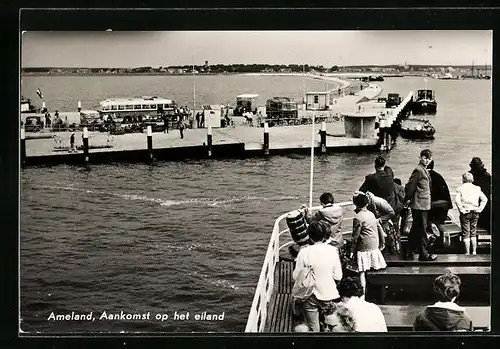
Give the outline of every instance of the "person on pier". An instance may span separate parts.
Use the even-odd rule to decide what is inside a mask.
[[[297,257],[295,268],[292,275],[294,282],[292,293],[295,303],[294,310],[295,314],[302,313],[305,323],[312,332],[320,332],[320,312],[333,302],[340,302],[340,297],[337,290],[336,281],[342,280],[342,269],[337,249],[329,244],[324,243],[324,239],[329,231],[329,227],[327,223],[323,221],[313,221],[307,229],[312,245],[307,245],[301,248]],[[309,292],[305,294],[297,294],[295,291],[302,281],[307,273],[312,273],[313,286],[308,288]]]
[[[366,194],[357,192],[353,198],[353,202],[356,207],[356,214],[353,220],[353,230],[350,247],[351,249],[349,257],[357,263],[357,269],[363,289],[366,290],[366,281],[365,272],[369,270],[375,270],[384,269],[387,265],[381,251],[384,249],[385,241],[383,228],[373,213],[368,208],[369,200]]]
[[[431,207],[431,178],[429,173],[427,167],[432,160],[432,152],[427,149],[420,151],[419,161],[418,165],[413,171],[405,188],[405,206],[411,207],[412,221],[412,226],[409,234],[407,254],[405,257],[410,260],[413,259],[413,250],[416,249],[419,254],[419,260],[424,261],[431,261],[436,259],[437,255],[428,253],[428,247],[427,228],[428,214]]]
[[[472,173],[468,172],[462,175],[462,180],[463,184],[456,189],[457,193],[455,199],[456,204],[460,214],[461,231],[462,237],[465,247],[465,254],[469,256],[472,246],[472,254],[476,255],[477,243],[476,229],[479,216],[484,209],[488,200],[484,193],[482,192],[480,187],[473,184],[472,183],[474,179]]]
[[[70,136],[70,152],[74,152],[75,150],[75,132],[72,132]]]
[[[180,138],[183,139],[184,137],[185,121],[184,121],[181,119],[178,124],[178,126],[180,133]]]
[[[448,212],[452,207],[452,202],[448,186],[444,178],[439,173],[434,170],[434,160],[432,160],[427,167],[431,180],[431,208],[428,214],[428,231],[431,230],[431,225],[433,224],[438,228],[440,243],[443,247],[448,247],[450,244],[450,237],[449,233],[446,233],[443,226],[447,218]]]
[[[205,126],[205,117],[203,112],[201,112],[200,121],[200,128],[204,128]]]
[[[478,227],[485,229],[491,233],[491,175],[487,171],[482,161],[479,157],[473,157],[469,165],[470,167],[470,172],[474,178],[473,184],[479,186],[481,190],[486,196],[488,200],[484,209],[479,217],[478,223]]]

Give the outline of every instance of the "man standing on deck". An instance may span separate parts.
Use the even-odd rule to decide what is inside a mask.
[[[408,248],[406,258],[413,259],[413,249],[416,248],[419,254],[419,260],[424,261],[434,261],[438,256],[429,254],[427,249],[428,245],[428,241],[426,232],[427,226],[427,220],[428,212],[431,207],[431,178],[428,172],[427,167],[432,160],[432,152],[427,149],[420,151],[420,160],[418,165],[413,171],[405,188],[405,204],[411,208],[412,216],[413,220],[411,229],[409,235]]]
[[[376,196],[380,197],[386,200],[393,209],[395,209],[396,201],[394,189],[393,176],[392,170],[388,167],[386,171],[386,160],[381,156],[377,156],[374,163],[375,173],[370,174],[366,176],[364,182],[359,189],[359,191],[366,192],[368,191],[372,193]]]
[[[392,246],[387,246],[388,250],[391,250],[393,246],[397,250],[392,252],[397,252],[400,237],[399,224],[400,212],[396,210],[397,208],[396,192],[394,186],[394,174],[392,170],[389,166],[386,166],[386,160],[381,156],[377,156],[374,162],[375,172],[366,176],[364,182],[358,190],[365,193],[370,192],[376,197],[384,199],[391,207],[394,212],[390,219],[393,224],[395,236],[391,236],[390,241],[394,240]],[[389,226],[387,223],[383,225],[385,233],[389,233]],[[374,212],[376,216],[378,215]]]

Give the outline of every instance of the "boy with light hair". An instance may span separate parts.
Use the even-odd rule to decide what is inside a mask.
[[[465,254],[469,256],[472,246],[472,255],[476,255],[477,245],[476,229],[479,215],[485,207],[488,200],[484,193],[482,192],[480,187],[472,184],[474,178],[471,173],[467,172],[462,175],[462,180],[463,184],[457,188],[457,193],[455,200],[458,209],[460,213],[460,220],[462,237],[465,247]]]

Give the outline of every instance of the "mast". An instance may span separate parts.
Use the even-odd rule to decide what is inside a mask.
[[[196,89],[195,85],[195,81],[194,64],[194,56],[193,59],[192,73],[193,77],[193,106],[192,111],[194,116],[195,110],[195,95],[196,97],[195,89]]]
[[[474,77],[474,59],[472,62],[472,77]]]
[[[302,80],[303,84],[303,102],[304,104],[306,100],[305,89],[305,66],[303,63],[303,82]]]

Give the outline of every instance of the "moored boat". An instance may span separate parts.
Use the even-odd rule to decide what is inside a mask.
[[[26,99],[22,96],[21,95],[20,108],[20,112],[23,113],[32,113],[32,114],[36,113],[40,113],[40,109],[33,105],[31,99]]]
[[[437,112],[437,102],[435,98],[434,90],[422,89],[424,90],[418,90],[416,99],[413,102],[411,107],[414,114],[433,114]]]
[[[402,137],[406,138],[419,139],[434,139],[435,129],[429,121],[425,119],[413,118],[409,118],[400,120],[398,125],[399,127],[399,133]]]

